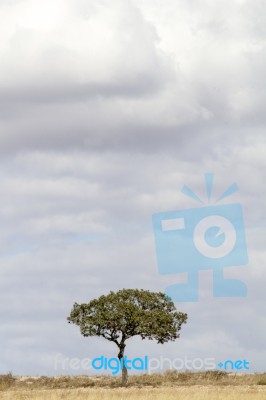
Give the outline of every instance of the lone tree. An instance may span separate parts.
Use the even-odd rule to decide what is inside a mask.
[[[187,314],[177,311],[173,303],[169,297],[162,293],[145,290],[131,289],[123,289],[115,293],[111,291],[108,295],[103,295],[96,299],[92,300],[87,304],[74,304],[69,317],[67,318],[68,322],[78,325],[83,336],[100,336],[116,344],[119,350],[118,357],[119,361],[122,362],[122,382],[125,386],[127,382],[127,369],[123,362],[123,360],[126,344],[126,340],[134,336],[139,336],[143,339],[155,340],[162,344],[169,341],[173,341],[179,337],[179,332],[183,323],[186,323],[187,318]]]

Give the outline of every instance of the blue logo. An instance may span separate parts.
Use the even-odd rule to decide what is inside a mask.
[[[188,284],[175,284],[166,288],[166,292],[175,302],[198,301],[198,288],[199,270],[213,269],[213,297],[244,297],[248,294],[246,286],[242,281],[223,278],[223,268],[248,264],[248,258],[244,227],[242,208],[240,204],[211,205],[205,206],[201,199],[188,187],[184,186],[181,192],[203,204],[203,207],[174,211],[162,212],[153,215],[153,224],[159,272],[162,274],[188,273]],[[210,204],[213,182],[213,174],[205,174],[207,193],[208,199]],[[238,189],[235,183],[217,199],[216,203],[231,195]]]
[[[122,370],[124,365],[128,370],[136,370],[140,371],[144,370],[148,370],[148,356],[143,357],[145,358],[140,358],[128,359],[127,356],[123,357],[120,361],[118,358],[111,358],[109,359],[103,356],[99,356],[101,357],[95,358],[92,361],[92,367],[97,370],[101,370],[102,369],[106,370],[108,369],[112,370],[112,375],[116,375],[118,373]]]
[[[245,360],[239,360],[233,361],[229,359],[224,362],[220,362],[218,363],[218,367],[223,369],[226,370],[240,370],[245,369],[243,370],[248,370],[250,369],[249,366],[250,363],[244,359]]]

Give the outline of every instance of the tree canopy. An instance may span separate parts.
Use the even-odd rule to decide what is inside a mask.
[[[141,289],[124,289],[117,292],[111,291],[109,294],[100,296],[98,299],[94,299],[87,303],[80,304],[74,303],[70,315],[67,319],[69,323],[79,325],[81,334],[86,337],[91,336],[99,336],[115,343],[119,349],[118,358],[122,359],[124,355],[125,341],[134,336],[139,336],[143,339],[155,340],[162,344],[166,342],[176,340],[180,336],[179,332],[183,323],[187,322],[187,314],[177,311],[174,304],[168,296],[160,292],[153,292]],[[127,372],[123,369],[123,380],[125,384]]]

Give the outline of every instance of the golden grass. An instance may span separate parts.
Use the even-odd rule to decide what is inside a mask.
[[[31,377],[17,377],[10,374],[0,375],[0,400],[59,400],[63,399],[70,400],[108,400],[117,400],[121,399],[130,400],[207,400],[246,400],[251,399],[262,400],[266,400],[266,374],[229,374],[220,371],[198,372],[199,373],[185,372],[169,371],[161,374],[130,376],[127,388],[120,388],[121,379],[119,376],[115,377],[111,376],[90,376]]]
[[[221,371],[193,372],[186,372],[169,371],[159,374],[145,374],[129,376],[128,386],[141,388],[150,387],[158,387],[195,386],[229,386],[257,385],[266,386],[266,373],[262,374],[230,374]],[[43,376],[39,377],[17,377],[10,373],[5,375],[0,375],[0,391],[15,390],[29,390],[56,389],[101,388],[117,388],[121,386],[121,376],[67,376],[47,377]]]
[[[195,386],[189,387],[185,386],[176,388],[147,388],[143,389],[133,388],[105,389],[101,388],[95,389],[91,388],[81,389],[61,389],[22,391],[9,391],[0,393],[0,400],[60,400],[64,399],[69,400],[122,400],[122,399],[129,400],[200,400],[247,400],[251,399],[258,400],[266,400],[266,388],[262,386],[251,387],[247,386],[222,387],[216,386]]]

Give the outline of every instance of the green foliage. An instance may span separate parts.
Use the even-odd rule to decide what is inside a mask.
[[[177,311],[171,299],[164,294],[159,292],[151,292],[147,290],[131,289],[123,289],[115,293],[111,291],[108,295],[103,295],[96,299],[92,300],[86,304],[79,304],[75,303],[68,319],[68,322],[78,325],[83,336],[101,336],[110,341],[115,342],[120,349],[124,342],[131,337],[139,335],[142,339],[146,338],[150,340],[155,339],[159,343],[163,343],[177,339],[182,325],[187,319],[187,314]]]

